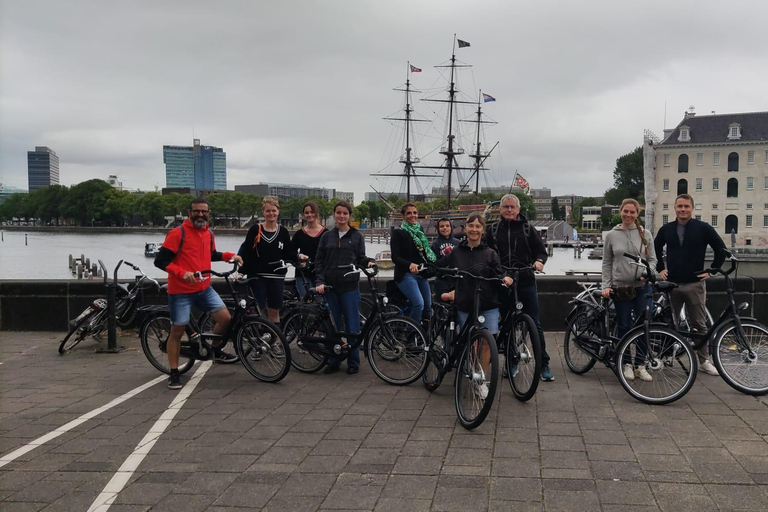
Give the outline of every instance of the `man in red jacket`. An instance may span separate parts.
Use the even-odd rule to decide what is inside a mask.
[[[210,314],[216,322],[214,333],[223,334],[231,318],[230,314],[222,300],[212,287],[210,279],[198,280],[195,276],[195,271],[210,270],[212,261],[236,261],[242,266],[242,259],[233,253],[216,251],[213,233],[208,228],[209,204],[206,198],[199,198],[192,200],[187,218],[181,225],[168,233],[155,260],[155,265],[168,273],[168,295],[170,314],[172,323],[166,348],[169,361],[170,375],[167,386],[171,389],[178,389],[182,388],[178,366],[180,351],[180,340],[186,329],[193,305]],[[232,363],[239,361],[237,356],[220,351],[216,356],[217,362]]]

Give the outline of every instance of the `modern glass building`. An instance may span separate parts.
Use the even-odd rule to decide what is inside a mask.
[[[193,139],[193,147],[163,145],[163,160],[166,166],[166,188],[186,187],[197,190],[226,190],[226,154],[223,149],[212,146],[202,146],[199,139]]]
[[[35,151],[28,151],[28,187],[30,192],[36,189],[59,184],[59,159],[55,152],[47,147],[43,146],[41,147],[35,147]]]

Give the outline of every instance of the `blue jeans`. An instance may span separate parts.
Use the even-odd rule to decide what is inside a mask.
[[[632,328],[632,313],[637,318],[641,315],[646,304],[646,301],[653,301],[652,297],[646,297],[646,287],[643,286],[635,288],[635,296],[632,300],[624,301],[613,301],[616,313],[617,327],[617,337],[621,338]],[[637,341],[636,346],[636,357],[635,364],[640,365],[645,363],[647,350],[645,342],[645,338],[641,336]],[[625,356],[623,364],[631,364],[629,358]]]
[[[529,285],[521,286],[517,287],[518,298],[523,305],[522,312],[529,315],[533,319],[538,331],[543,358],[543,366],[549,367],[550,357],[546,350],[546,346],[544,332],[539,319],[540,314],[537,289],[535,282]],[[514,308],[514,305],[509,306]]]
[[[359,333],[360,329],[360,316],[359,308],[361,297],[360,290],[354,290],[343,292],[337,292],[333,290],[328,290],[324,295],[334,319],[337,329],[341,331],[342,329],[350,333]],[[360,361],[359,348],[354,348],[349,351],[347,364],[348,368],[360,368]],[[338,368],[341,362],[339,357],[334,356],[329,358],[328,365],[332,367]],[[348,340],[349,344],[357,343],[357,340]],[[346,328],[342,327],[346,324]]]
[[[498,308],[495,308],[479,312],[479,314],[485,318],[481,325],[490,331],[491,334],[496,334],[500,331],[498,327],[500,314]],[[463,328],[464,324],[468,320],[469,313],[467,312],[457,311],[459,331]]]
[[[304,284],[304,280],[306,277],[307,284],[311,287],[316,287],[315,275],[310,273],[305,274],[305,277],[302,277],[301,271],[297,269],[296,273],[295,282],[296,289],[299,297],[303,299],[306,296],[307,290]]]
[[[411,306],[410,318],[420,323],[422,319],[429,319],[431,312],[431,291],[428,280],[418,275],[406,273],[401,281],[397,285],[402,292],[407,298]]]

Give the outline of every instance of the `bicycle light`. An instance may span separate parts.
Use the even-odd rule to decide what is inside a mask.
[[[746,311],[749,307],[749,303],[747,302],[743,302],[739,304],[737,309],[740,311]]]
[[[517,302],[516,305],[516,309],[518,310],[522,310],[523,308],[524,307],[522,302]]]
[[[245,299],[240,299],[239,304],[240,308],[244,309],[247,307],[247,303]]]
[[[389,301],[388,297],[384,296],[382,299],[384,305],[386,305],[390,302]]]
[[[478,315],[477,320],[479,321],[477,322],[484,323],[485,321],[485,317],[482,315]]]

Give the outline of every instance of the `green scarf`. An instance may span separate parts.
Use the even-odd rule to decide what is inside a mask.
[[[413,224],[403,221],[400,227],[410,235],[418,249],[425,254],[427,261],[431,262],[435,262],[437,258],[431,248],[428,240],[426,236],[423,232],[419,223]]]

